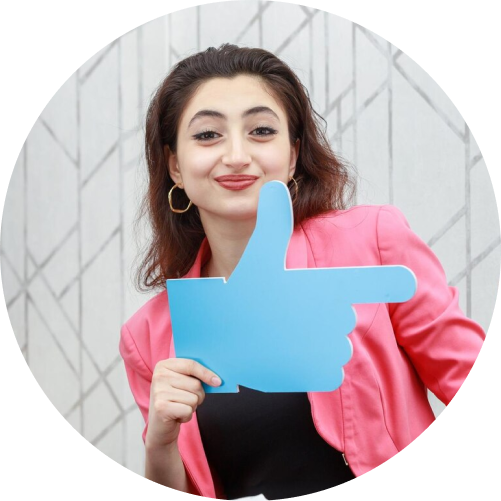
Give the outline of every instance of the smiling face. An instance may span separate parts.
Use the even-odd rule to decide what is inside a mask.
[[[192,202],[197,205],[204,226],[218,219],[225,219],[233,221],[255,219],[260,187],[270,180],[280,180],[286,184],[294,172],[300,142],[291,145],[286,114],[280,103],[272,96],[262,81],[255,77],[244,75],[239,75],[233,78],[214,78],[201,85],[184,110],[178,125],[176,153],[169,155],[169,172],[174,182],[180,184]]]

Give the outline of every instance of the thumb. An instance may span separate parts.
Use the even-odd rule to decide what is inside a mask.
[[[270,181],[261,188],[259,197],[256,226],[242,257],[229,280],[249,274],[255,275],[257,269],[265,272],[283,270],[285,266],[285,258],[293,228],[293,217],[292,206],[289,191],[285,184],[279,181]]]

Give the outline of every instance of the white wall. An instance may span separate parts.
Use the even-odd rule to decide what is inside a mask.
[[[182,58],[208,46],[227,42],[263,47],[274,52],[291,65],[309,89],[316,110],[327,119],[329,136],[336,151],[357,167],[360,177],[358,203],[393,203],[403,210],[414,230],[431,245],[445,267],[450,284],[459,287],[463,310],[487,329],[493,310],[498,285],[501,251],[497,208],[485,163],[473,137],[458,111],[433,80],[400,50],[367,30],[330,14],[291,4],[250,1],[206,5],[160,18],[121,37],[85,63],[58,91],[34,126],[19,157],[9,186],[2,225],[1,258],[2,280],[10,318],[21,349],[38,382],[59,411],[94,445],[124,466],[143,473],[142,419],[132,398],[117,348],[120,326],[149,297],[135,293],[131,281],[133,261],[136,252],[131,226],[143,184],[144,166],[141,153],[143,118],[150,95],[171,66]]]

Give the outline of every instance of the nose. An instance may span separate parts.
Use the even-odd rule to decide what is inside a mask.
[[[240,137],[233,136],[233,137],[228,138],[226,149],[222,158],[222,162],[226,165],[235,169],[241,169],[247,166],[251,163],[251,156],[248,150],[248,147],[244,139]]]

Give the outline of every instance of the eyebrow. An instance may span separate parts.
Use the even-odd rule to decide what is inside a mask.
[[[203,117],[213,117],[222,119],[226,120],[228,118],[223,114],[215,110],[205,109],[199,111],[193,116],[188,125],[188,129],[194,121]],[[242,114],[242,118],[261,113],[265,113],[273,116],[280,122],[278,115],[270,108],[266,106],[256,106],[247,110]]]

